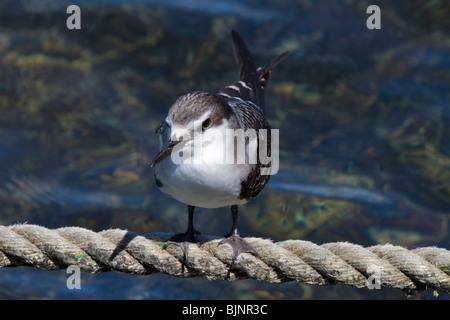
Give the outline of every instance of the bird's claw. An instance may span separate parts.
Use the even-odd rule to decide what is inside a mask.
[[[226,238],[222,240],[218,243],[218,246],[226,243],[230,245],[232,247],[233,251],[233,256],[228,271],[227,278],[229,278],[230,272],[232,268],[233,268],[237,258],[241,253],[250,253],[254,255],[258,255],[257,254],[255,250],[245,239],[241,238],[237,232],[236,232],[225,235]]]
[[[189,244],[192,243],[198,243],[197,238],[196,240],[195,235],[200,235],[201,233],[195,230],[192,232],[179,233],[174,235],[164,244],[163,249],[172,244],[177,246],[180,247],[183,253],[184,262],[186,263],[188,258],[188,254]]]

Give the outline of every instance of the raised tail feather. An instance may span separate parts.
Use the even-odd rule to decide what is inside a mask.
[[[283,59],[288,55],[289,51],[287,51],[270,61],[267,65],[263,67],[259,67],[257,70],[259,81],[260,86],[264,96],[265,93],[268,85],[268,84],[272,69]]]
[[[237,97],[242,99],[251,101],[265,111],[265,106],[264,97],[272,70],[288,53],[287,51],[272,60],[266,65],[257,69],[256,68],[254,61],[244,41],[237,31],[232,30],[232,38],[235,58],[239,68],[239,73],[240,81],[230,86],[222,88],[218,93],[228,97]]]

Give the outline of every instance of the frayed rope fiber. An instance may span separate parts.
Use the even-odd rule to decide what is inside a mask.
[[[83,272],[94,273],[114,270],[134,274],[142,274],[162,273],[177,277],[188,277],[205,276],[209,278],[231,281],[250,278],[271,283],[278,283],[290,281],[314,285],[323,285],[341,283],[359,288],[370,288],[378,281],[378,285],[399,289],[409,294],[431,288],[438,293],[450,293],[450,250],[434,247],[424,247],[411,250],[389,244],[367,247],[345,242],[328,243],[320,245],[301,240],[288,240],[275,243],[267,239],[255,238],[246,238],[257,254],[244,253],[239,255],[233,268],[229,270],[233,255],[232,248],[228,244],[219,245],[221,238],[210,236],[198,236],[198,243],[189,244],[187,259],[180,247],[173,245],[163,246],[173,234],[167,233],[151,233],[140,235],[127,230],[113,229],[97,232],[78,227],[67,227],[56,229],[49,229],[38,225],[18,224],[9,226],[0,226],[0,267],[29,266],[47,270],[62,269],[75,264]]]

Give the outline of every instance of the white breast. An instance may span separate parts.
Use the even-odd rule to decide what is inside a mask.
[[[229,160],[234,158],[229,155],[228,160],[232,164],[227,164],[227,153],[235,152],[234,140],[225,139],[225,125],[217,131],[207,130],[202,137],[201,143],[197,140],[186,145],[183,149],[183,154],[174,154],[157,165],[155,169],[155,175],[163,184],[161,190],[181,202],[198,207],[215,208],[246,203],[245,199],[239,199],[242,181],[246,179],[255,164],[240,164]],[[244,149],[246,153],[256,154],[256,144],[251,144]],[[219,141],[220,132],[222,132],[222,142]]]

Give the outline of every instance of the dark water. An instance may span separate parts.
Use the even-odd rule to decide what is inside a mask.
[[[230,31],[234,27],[244,36],[258,64],[264,64],[281,51],[290,50],[291,54],[273,73],[266,102],[272,127],[280,129],[280,171],[257,198],[240,209],[241,234],[265,237],[275,240],[304,239],[318,243],[346,241],[367,245],[387,242],[411,248],[432,245],[449,248],[450,186],[450,67],[449,8],[445,1],[401,1],[381,2],[381,30],[368,30],[366,9],[373,1],[193,1],[110,1],[2,0],[0,8],[0,224],[7,225],[18,222],[36,223],[51,228],[76,225],[99,231],[113,227],[143,233],[160,231],[179,232],[186,228],[186,207],[157,191],[149,164],[159,148],[153,131],[177,96],[194,90],[213,91],[238,79],[231,46]],[[405,298],[404,294],[393,289],[360,290],[342,286],[315,287],[290,283],[272,285],[249,280],[230,283],[203,278],[177,279],[162,275],[138,276],[113,272],[93,275],[82,274],[82,290],[67,290],[65,270],[50,272],[21,267],[0,270],[0,299],[272,299]],[[228,207],[215,210],[199,210],[195,226],[205,234],[223,235],[231,225]],[[72,3],[81,7],[82,30],[68,30],[66,9]],[[412,298],[434,298],[429,290]]]

